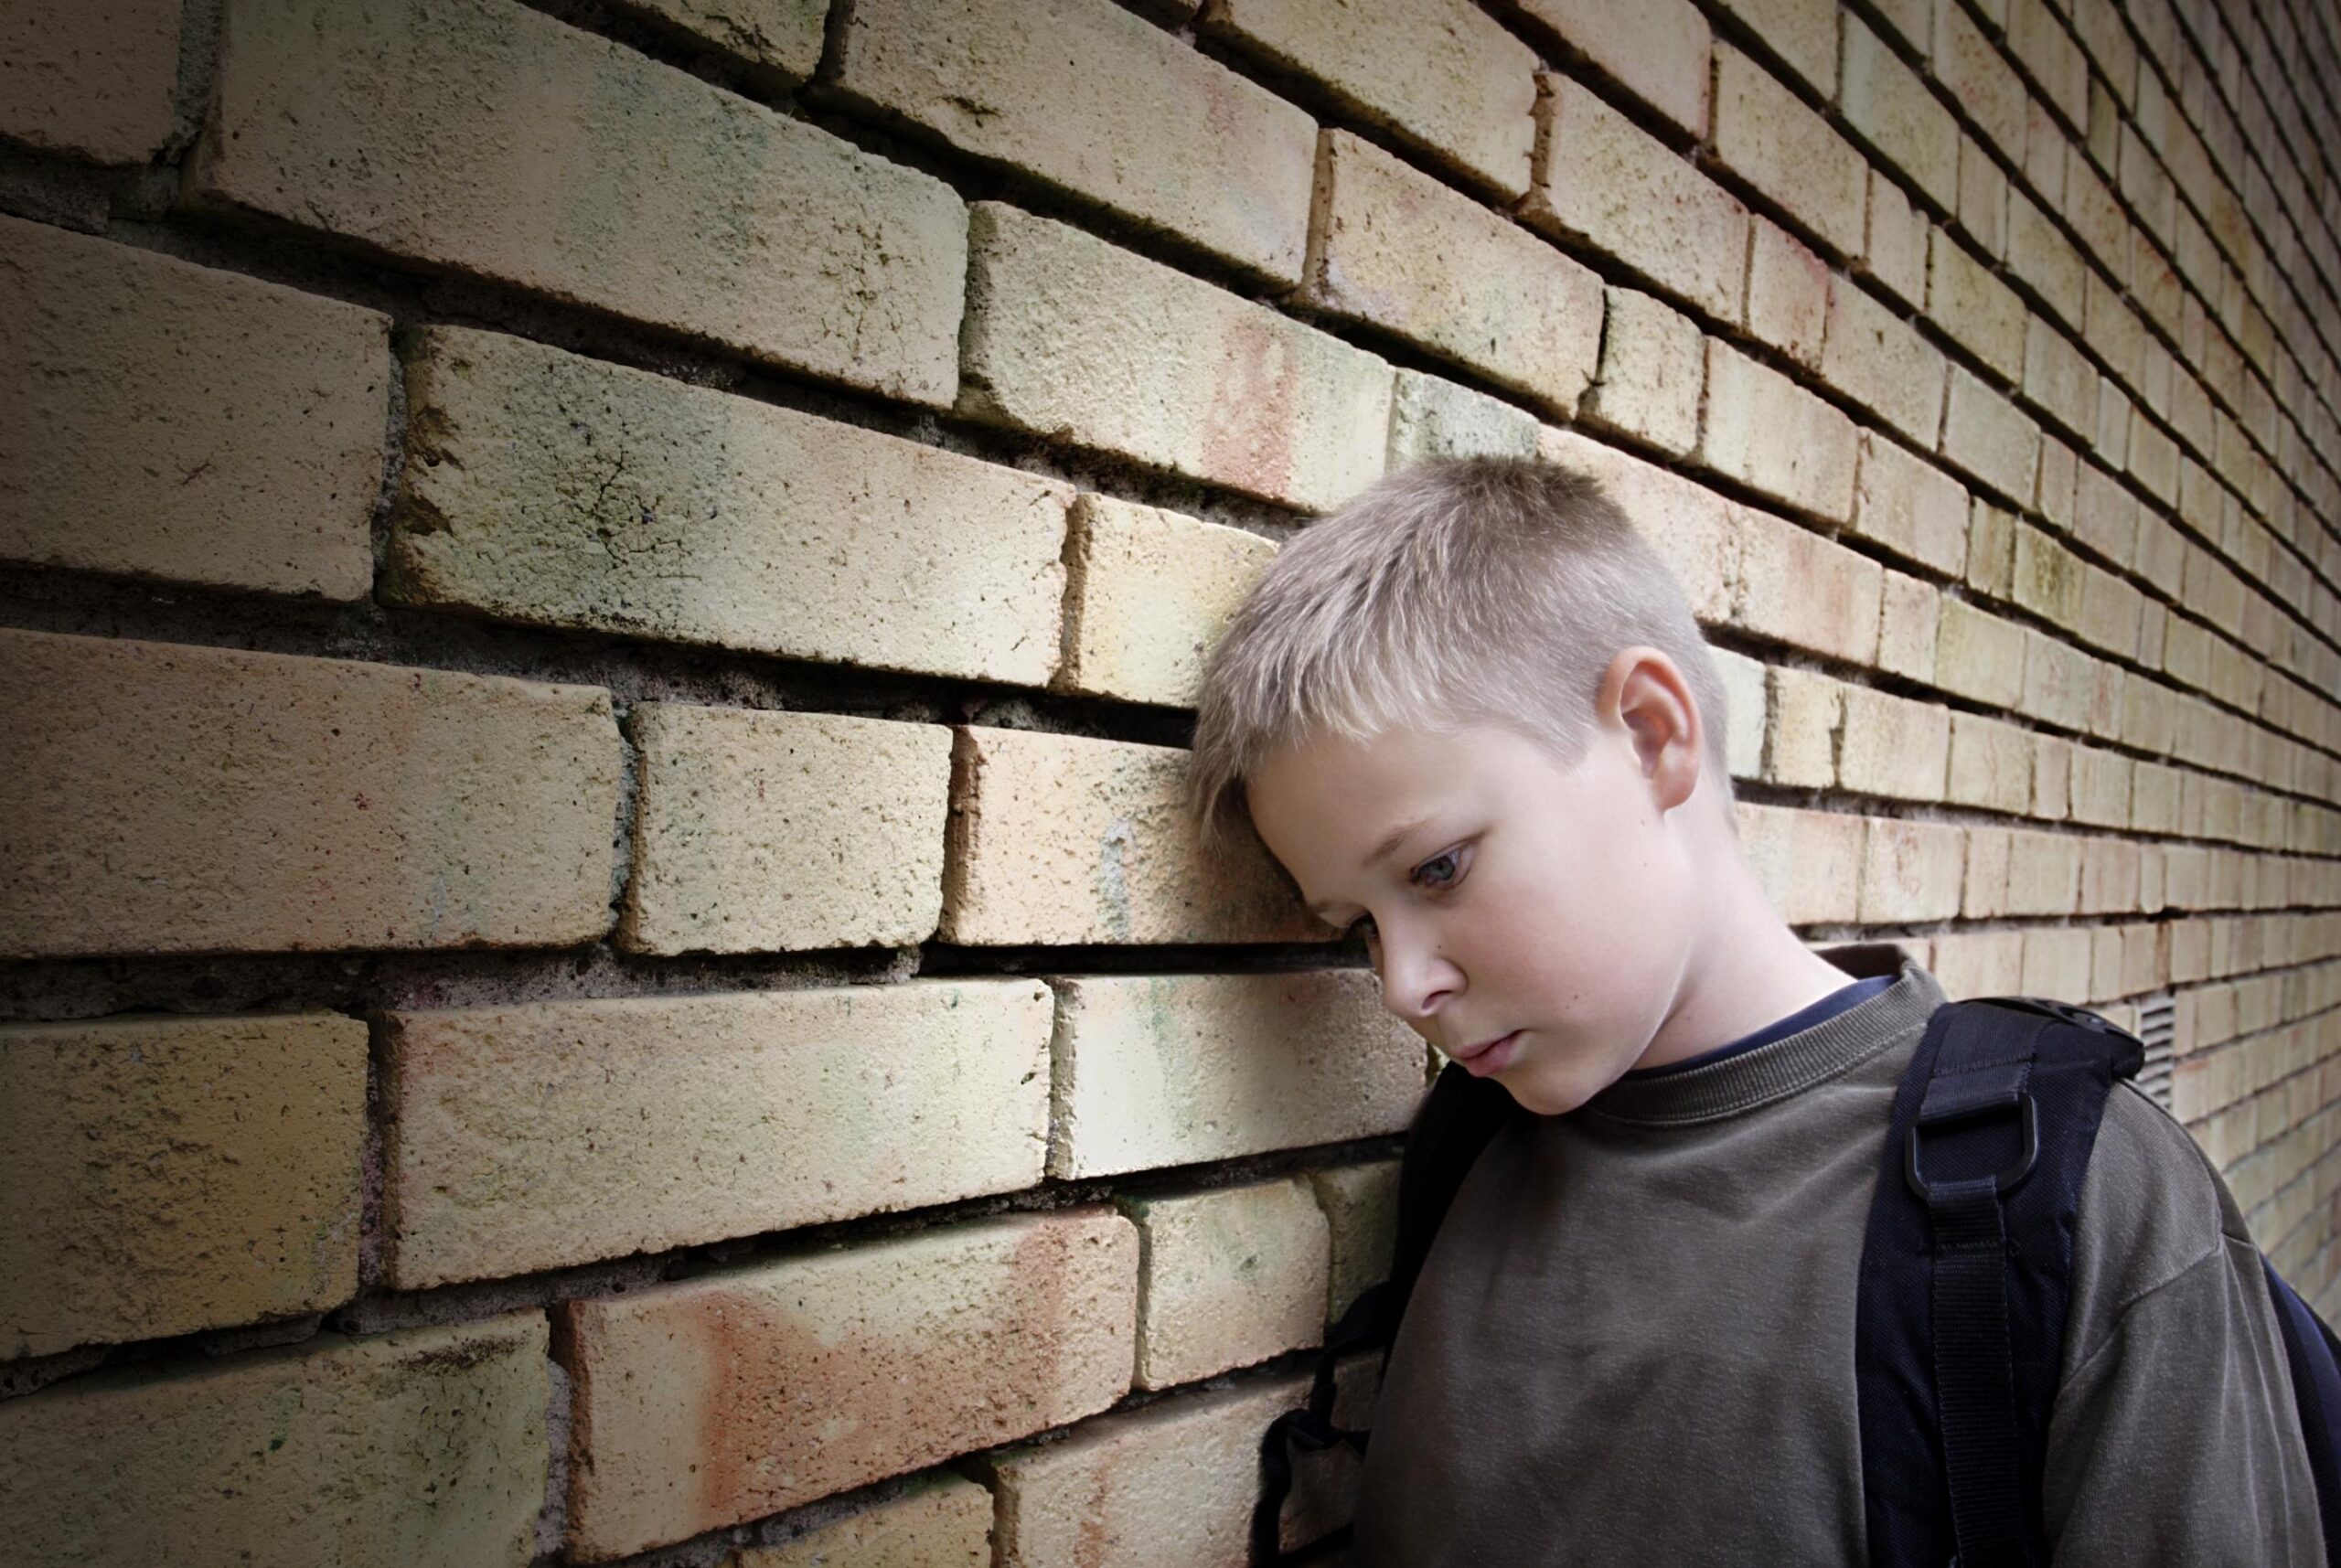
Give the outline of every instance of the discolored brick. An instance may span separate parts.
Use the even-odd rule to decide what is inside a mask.
[[[1336,1323],[1363,1291],[1389,1275],[1395,1247],[1398,1161],[1388,1159],[1317,1168],[1309,1173],[1320,1205],[1325,1213],[1331,1234],[1331,1293],[1326,1307],[1326,1322]]]
[[[1566,419],[1598,368],[1602,321],[1602,286],[1597,274],[1510,221],[1347,132],[1329,130],[1320,138],[1319,195],[1311,221],[1308,262],[1299,299],[1316,310],[1395,334],[1440,357],[1470,368]],[[1491,275],[1506,280],[1502,290],[1485,286]]]
[[[1271,310],[1064,225],[989,202],[971,209],[968,320],[964,336],[961,413],[1301,508],[1331,509],[1382,473],[1390,413],[1391,371],[1385,361]],[[1100,395],[1107,388],[1145,389],[1126,397]],[[1583,363],[1589,377],[1595,349],[1588,344]]]
[[[1184,811],[1185,752],[1178,749],[1043,732],[968,726],[959,729],[955,753],[941,938],[970,946],[1032,944],[1298,941],[1325,935],[1264,851],[1248,847],[1204,854]]]
[[[1744,206],[1678,154],[1642,130],[1579,83],[1555,72],[1539,76],[1535,171],[1523,215],[1531,224],[1617,259],[1716,320],[1737,319],[1746,269],[1749,217]]]
[[[572,1560],[596,1563],[755,1517],[1092,1413],[1114,1403],[1129,1386],[1136,1303],[1138,1239],[1129,1222],[1105,1208],[1085,1207],[976,1220],[611,1296],[561,1303],[579,1432],[590,1434],[592,1464],[570,1471],[567,1549]]]
[[[1468,455],[1534,456],[1540,443],[1540,427],[1535,416],[1506,400],[1447,379],[1410,369],[1398,369],[1395,379],[1387,464],[1393,471],[1429,458]]]
[[[1736,506],[1730,509],[1741,547],[1738,587],[1730,624],[1759,635],[1775,638],[1812,652],[1865,665],[1875,661],[1880,623],[1884,570],[1876,562],[1812,531],[1767,513]]]

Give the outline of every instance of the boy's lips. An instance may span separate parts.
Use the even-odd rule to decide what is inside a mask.
[[[1513,1060],[1513,1047],[1519,1039],[1519,1029],[1508,1034],[1499,1034],[1491,1040],[1483,1040],[1476,1046],[1465,1046],[1459,1051],[1449,1051],[1449,1059],[1463,1063],[1463,1069],[1474,1076],[1487,1076],[1488,1072],[1502,1070]]]

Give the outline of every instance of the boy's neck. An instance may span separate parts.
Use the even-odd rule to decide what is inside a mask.
[[[1740,855],[1728,855],[1716,897],[1708,901],[1690,947],[1673,1003],[1636,1068],[1662,1067],[1751,1034],[1809,1006],[1851,982],[1853,977],[1807,947],[1773,909]]]

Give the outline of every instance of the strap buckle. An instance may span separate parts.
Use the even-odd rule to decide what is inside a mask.
[[[2018,1113],[2021,1150],[2018,1159],[1992,1177],[1998,1195],[2004,1197],[2021,1184],[2032,1171],[2040,1150],[2036,1103],[2028,1091],[2011,1090],[2006,1095],[1983,1104],[1966,1105],[1929,1115],[1922,1112],[1911,1126],[1905,1144],[1904,1172],[1908,1188],[1923,1201],[1932,1204],[1936,1197],[1924,1174],[1921,1159],[1921,1135],[1923,1130],[1971,1123],[2013,1109]]]

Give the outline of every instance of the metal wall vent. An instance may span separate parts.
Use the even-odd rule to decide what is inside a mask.
[[[2138,1087],[2167,1112],[2172,1109],[2172,1084],[2175,1056],[2175,1001],[2167,993],[2146,998],[2140,1003],[2137,1033],[2144,1046],[2143,1062],[2136,1081]]]

